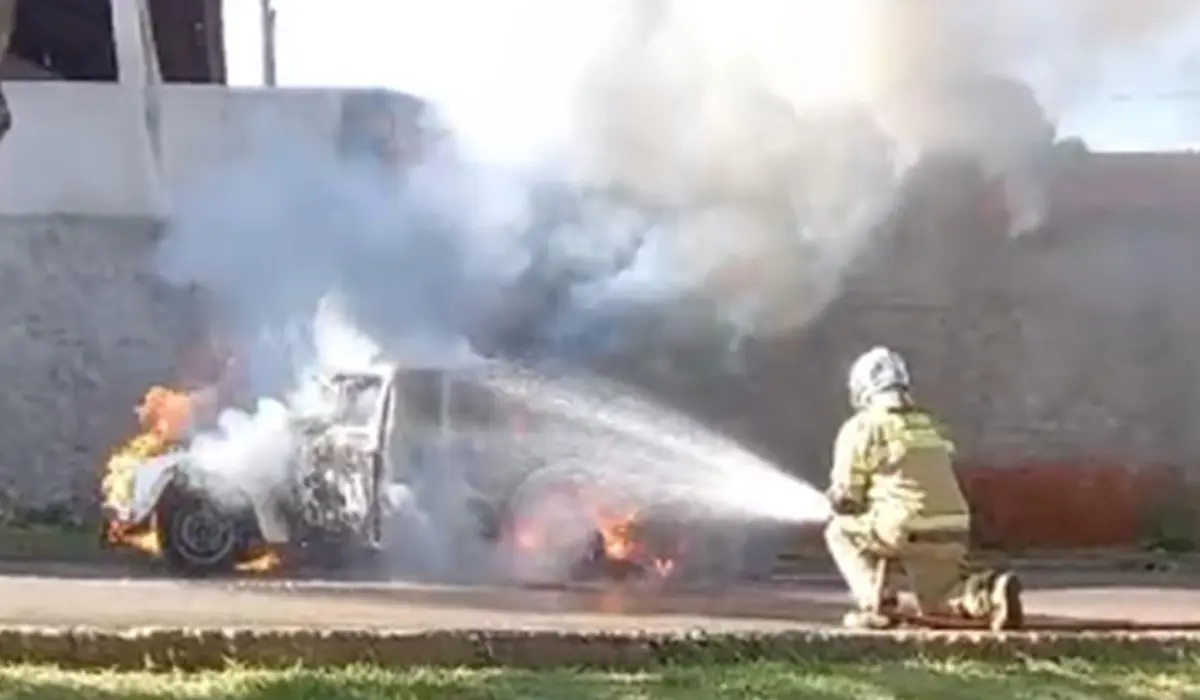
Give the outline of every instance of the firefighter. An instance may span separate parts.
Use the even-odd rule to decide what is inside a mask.
[[[967,564],[970,519],[969,508],[952,467],[953,448],[932,416],[913,402],[906,362],[895,351],[877,346],[857,359],[849,372],[848,389],[855,414],[843,424],[836,439],[829,497],[835,514],[824,533],[832,557],[849,588],[858,609],[845,616],[847,626],[872,628],[890,625],[899,609],[895,594],[880,585],[878,564],[884,558],[903,564],[923,615],[957,617],[985,621],[995,630],[1019,628],[1023,617],[1020,582],[1012,572],[976,571]],[[936,550],[939,556],[922,556]]]

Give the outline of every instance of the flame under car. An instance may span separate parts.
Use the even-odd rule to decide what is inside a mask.
[[[104,539],[109,545],[131,547],[163,558],[171,570],[181,574],[200,575],[236,570],[268,570],[291,558],[320,563],[342,563],[348,558],[382,549],[391,466],[388,447],[394,426],[396,403],[395,369],[385,367],[375,371],[337,373],[318,379],[323,395],[318,412],[289,414],[284,417],[294,447],[284,460],[284,469],[267,472],[273,477],[243,484],[230,473],[202,467],[184,436],[194,411],[195,396],[170,391],[174,410],[164,419],[148,397],[140,412],[145,430],[113,455],[108,464],[102,487],[104,499]]]

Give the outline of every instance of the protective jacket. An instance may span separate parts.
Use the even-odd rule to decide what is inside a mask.
[[[857,505],[856,510],[882,534],[899,537],[912,532],[943,530],[969,530],[969,507],[952,466],[953,446],[930,415],[897,395],[890,395],[860,410],[843,425],[836,439],[830,491],[835,501]]]

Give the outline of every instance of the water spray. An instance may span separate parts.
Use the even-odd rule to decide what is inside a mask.
[[[557,450],[577,455],[561,468],[592,475],[602,488],[612,488],[648,503],[678,502],[721,516],[768,520],[796,524],[821,522],[831,517],[825,496],[808,482],[784,471],[730,439],[672,409],[648,401],[626,387],[588,377],[540,376],[528,371],[511,369],[491,374],[484,380],[491,388],[566,424],[557,423],[547,441],[558,441]]]

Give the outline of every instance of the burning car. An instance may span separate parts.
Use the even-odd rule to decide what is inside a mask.
[[[391,466],[388,448],[396,417],[396,369],[384,367],[373,371],[334,373],[318,379],[321,410],[289,412],[282,420],[293,439],[283,469],[274,472],[271,483],[231,483],[231,475],[201,468],[188,438],[203,409],[215,410],[203,392],[183,392],[157,387],[149,391],[138,413],[143,430],[111,456],[102,481],[105,544],[134,548],[162,558],[175,573],[204,574],[240,569],[265,570],[294,553],[306,560],[341,562],[347,554],[376,551],[383,546],[383,523]]]
[[[460,509],[453,516],[506,560],[515,579],[550,583],[599,578],[711,579],[738,565],[732,529],[684,503],[637,503],[585,465],[563,458],[554,447],[573,428],[552,411],[540,410],[493,380],[510,368],[410,369],[332,374],[320,379],[322,411],[292,410],[282,417],[294,439],[283,470],[271,471],[266,484],[259,473],[254,483],[202,468],[200,438],[190,439],[193,425],[215,411],[214,400],[203,393],[152,388],[138,413],[144,429],[109,459],[103,483],[106,542],[160,556],[175,573],[202,574],[235,570],[265,571],[285,560],[341,565],[357,553],[372,553],[384,547],[393,485],[411,486],[420,508],[420,484],[452,482]]]

